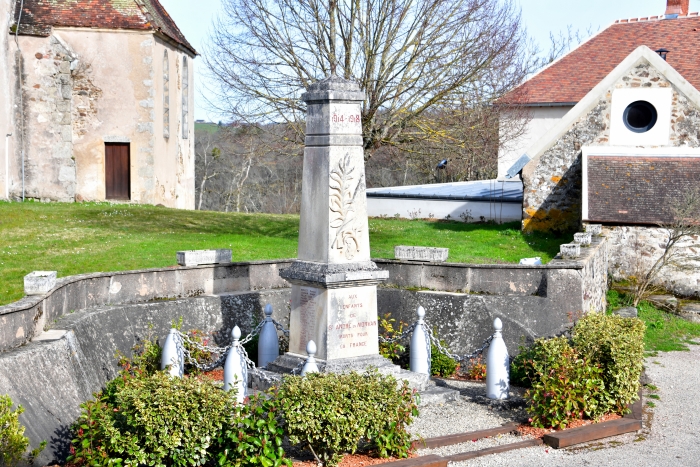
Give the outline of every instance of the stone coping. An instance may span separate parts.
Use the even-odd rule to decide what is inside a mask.
[[[298,260],[292,258],[267,260],[240,262],[233,262],[221,265],[213,264],[190,266],[181,266],[175,265],[163,267],[122,271],[87,273],[58,278],[54,287],[49,291],[41,295],[26,296],[15,302],[0,307],[0,316],[6,314],[28,309],[35,306],[50,296],[57,290],[69,284],[86,280],[115,276],[144,274],[177,270],[206,269],[217,267],[229,267],[272,264],[290,264]],[[421,267],[433,265],[442,267],[453,268],[494,269],[537,269],[541,270],[556,269],[584,269],[584,263],[601,240],[594,237],[593,242],[590,247],[582,248],[581,256],[574,260],[564,260],[556,258],[544,265],[498,264],[485,264],[442,262],[409,262],[405,260],[387,259],[371,259],[375,264],[397,264],[404,265],[409,264],[417,267]]]
[[[93,279],[118,276],[146,274],[176,270],[209,269],[219,267],[228,267],[287,263],[292,263],[296,259],[278,259],[274,260],[267,260],[240,262],[234,262],[223,264],[212,264],[189,266],[183,266],[175,265],[157,268],[142,269],[121,271],[88,273],[80,274],[57,278],[55,286],[45,294],[39,295],[26,296],[15,302],[6,305],[0,306],[0,316],[6,314],[27,309],[33,307],[52,295],[56,291],[67,285],[78,282]]]

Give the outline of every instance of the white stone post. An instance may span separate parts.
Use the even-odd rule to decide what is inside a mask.
[[[418,320],[411,336],[410,351],[410,371],[429,375],[431,358],[429,337],[426,331],[424,319],[425,311],[423,307],[419,306],[417,310],[417,314]]]
[[[273,310],[271,305],[267,304],[264,309],[265,321],[260,332],[258,344],[258,367],[262,368],[266,367],[268,363],[273,361],[279,357],[279,339],[276,328],[272,320],[272,316]]]
[[[317,350],[316,345],[312,339],[307,343],[306,350],[308,356],[301,371],[301,376],[304,376],[309,373],[318,373],[319,369],[314,356],[315,356]]]
[[[494,334],[493,339],[490,344],[487,356],[486,381],[486,387],[487,397],[491,399],[507,399],[509,391],[509,373],[510,363],[507,349],[501,333],[502,329],[502,323],[499,318],[495,318],[493,323],[494,329]]]
[[[228,391],[234,387],[237,389],[237,401],[242,404],[247,394],[247,365],[239,351],[240,345],[239,340],[241,336],[241,332],[239,327],[235,326],[232,332],[233,342],[226,359],[224,367],[224,391]]]
[[[161,361],[161,370],[165,370],[168,369],[168,373],[172,376],[178,377],[182,377],[184,373],[184,352],[182,348],[182,343],[176,329],[171,329],[163,345]]]

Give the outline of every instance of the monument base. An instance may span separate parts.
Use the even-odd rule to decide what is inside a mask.
[[[421,391],[425,390],[429,386],[430,378],[425,374],[414,373],[410,371],[402,369],[381,355],[377,354],[354,357],[335,359],[328,361],[316,359],[320,372],[334,373],[363,372],[367,370],[375,369],[382,374],[394,376],[398,381],[406,380],[411,388]],[[291,353],[286,353],[267,365],[268,371],[280,374],[290,374],[295,368],[300,368],[307,357]]]

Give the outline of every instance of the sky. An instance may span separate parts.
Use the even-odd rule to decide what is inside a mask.
[[[585,38],[587,31],[598,32],[618,19],[660,15],[665,12],[666,0],[514,0],[520,7],[523,20],[529,34],[543,50],[548,50],[550,33],[557,35],[571,26],[573,31],[579,31]],[[221,9],[221,0],[159,0],[163,5],[192,45],[202,53],[212,22]],[[196,70],[195,79],[195,118],[210,121],[217,121],[222,118],[207,109],[203,95],[205,88],[204,67],[202,57],[198,57],[195,63]],[[690,12],[700,10],[700,0],[690,0]]]

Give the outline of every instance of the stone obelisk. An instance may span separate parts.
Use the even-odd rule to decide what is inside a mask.
[[[370,259],[361,117],[361,105],[365,95],[354,82],[333,76],[308,87],[302,98],[307,103],[306,134],[303,167],[302,196],[299,234],[298,259],[279,274],[292,284],[292,300],[289,353],[279,359],[287,362],[287,366],[306,357],[306,344],[312,339],[317,345],[317,358],[327,371],[358,369],[381,362],[378,352],[378,325],[376,284],[388,278],[388,271],[380,270]]]

